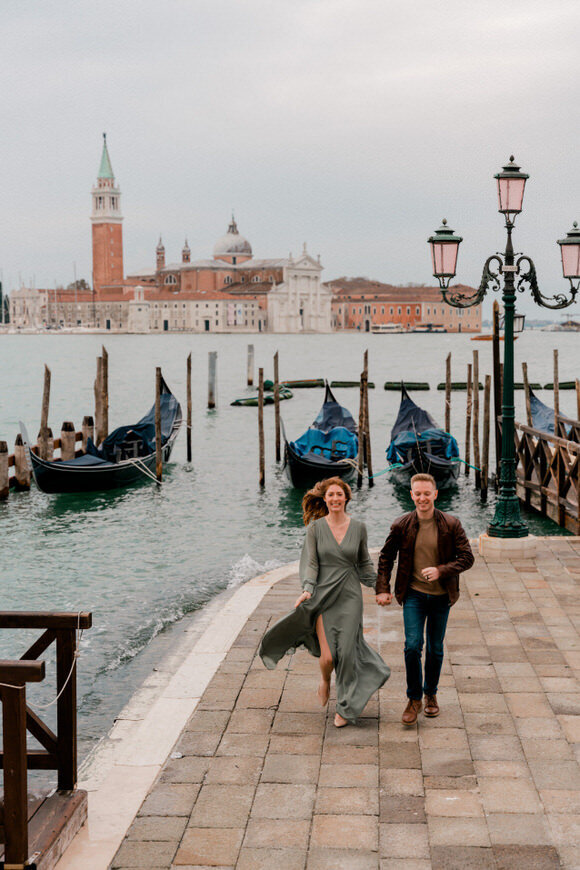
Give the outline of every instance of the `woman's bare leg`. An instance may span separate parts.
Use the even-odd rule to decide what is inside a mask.
[[[321,682],[317,692],[319,698],[322,705],[325,706],[328,702],[330,691],[330,681],[333,668],[333,661],[331,651],[327,641],[324,629],[322,614],[316,619],[316,629],[321,651],[319,662],[321,673]]]

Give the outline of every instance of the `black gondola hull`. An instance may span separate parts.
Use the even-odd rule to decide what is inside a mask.
[[[412,476],[419,473],[427,473],[433,475],[439,491],[455,485],[460,473],[460,461],[428,459],[424,456],[415,455],[410,457],[409,461],[401,465],[391,465],[390,476],[391,481],[397,485],[410,489],[410,481]]]
[[[348,482],[354,477],[355,469],[351,463],[341,462],[323,464],[311,461],[298,455],[286,441],[285,448],[285,471],[288,478],[294,487],[301,489],[309,489],[321,480],[336,476]]]

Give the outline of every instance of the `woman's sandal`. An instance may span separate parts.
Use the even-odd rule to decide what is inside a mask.
[[[334,723],[335,727],[340,728],[347,726],[349,724],[348,720],[345,719],[337,713],[335,714]]]

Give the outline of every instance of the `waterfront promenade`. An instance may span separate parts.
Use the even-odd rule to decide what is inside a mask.
[[[405,703],[402,612],[398,605],[377,609],[371,590],[364,590],[366,635],[393,669],[391,679],[370,702],[358,727],[333,728],[333,696],[327,711],[319,707],[314,693],[319,680],[317,662],[301,651],[268,672],[255,654],[266,625],[293,605],[299,587],[294,569],[246,583],[227,603],[240,622],[215,658],[216,667],[165,762],[149,762],[146,773],[126,756],[118,773],[119,799],[108,806],[96,793],[90,798],[88,827],[77,838],[58,866],[64,870],[75,867],[156,870],[207,868],[322,870],[327,868],[401,870],[492,868],[580,868],[580,538],[539,538],[536,557],[493,563],[478,557],[472,570],[462,577],[462,594],[450,617],[440,692],[441,716],[431,721],[420,716],[418,726],[406,730],[399,721]],[[123,822],[123,793],[132,795],[136,816],[128,828]],[[205,627],[206,636],[219,631],[220,614],[216,611]],[[167,707],[165,730],[170,734],[175,708]],[[149,732],[167,740],[159,724]],[[186,664],[194,679],[195,656]]]

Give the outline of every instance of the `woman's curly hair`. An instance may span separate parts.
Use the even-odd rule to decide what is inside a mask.
[[[334,485],[338,486],[344,491],[346,500],[345,507],[352,498],[352,492],[350,486],[338,476],[336,476],[317,482],[313,488],[306,492],[302,501],[303,518],[305,526],[319,518],[328,514],[328,509],[324,500],[325,495],[330,486]]]

